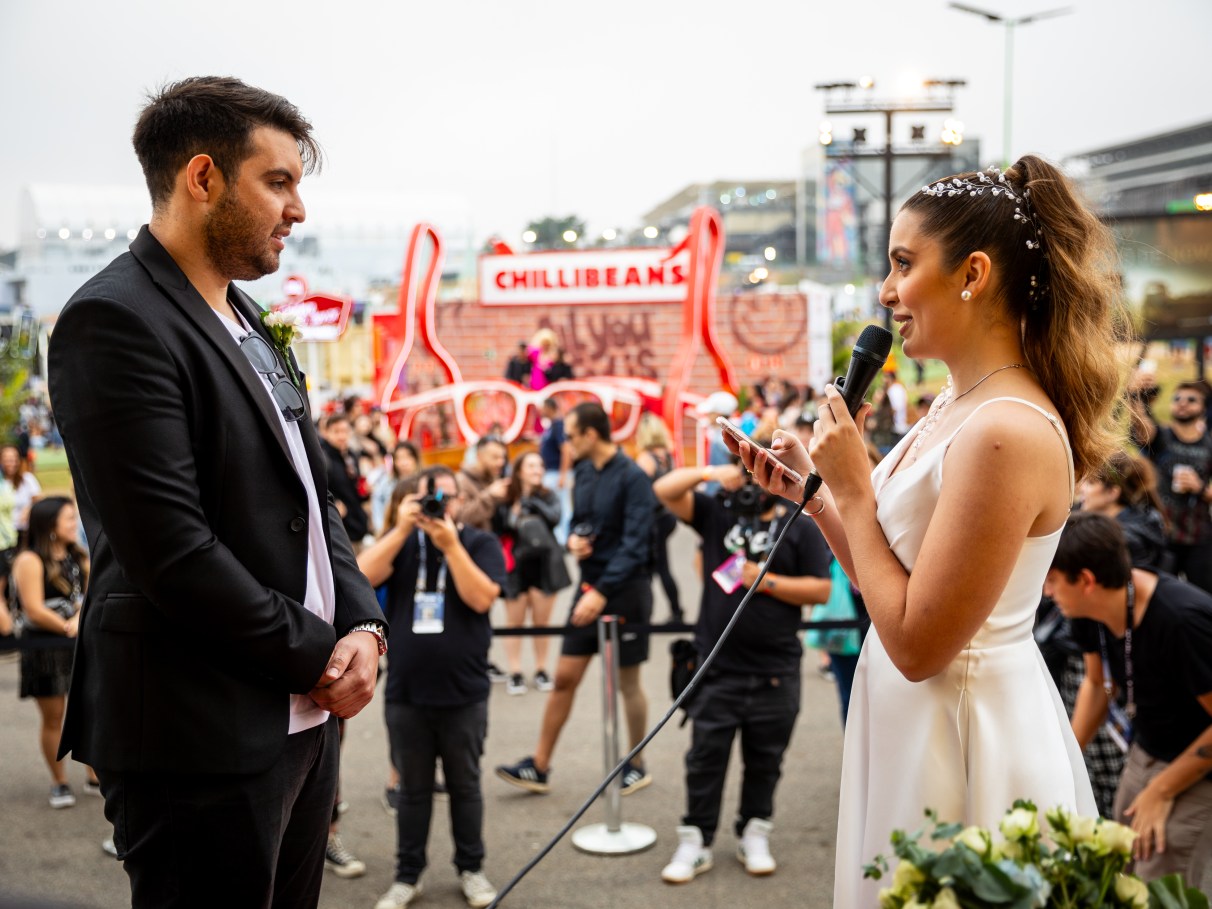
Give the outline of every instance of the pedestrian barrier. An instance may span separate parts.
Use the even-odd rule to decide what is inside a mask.
[[[22,637],[0,636],[0,653],[13,650],[32,650],[64,646],[64,640],[56,635],[27,635]],[[567,626],[535,626],[519,628],[491,628],[493,637],[563,635],[567,630]],[[815,621],[801,622],[798,627],[802,630],[863,629],[867,624],[859,619]],[[685,634],[694,632],[695,624],[671,623],[661,624],[646,624],[629,626],[629,630],[653,634],[674,633]]]
[[[602,669],[603,737],[604,770],[610,781],[605,793],[605,823],[586,825],[575,831],[570,838],[574,846],[584,852],[601,855],[619,855],[632,854],[650,848],[658,836],[653,828],[637,823],[624,823],[621,819],[621,801],[622,773],[613,772],[619,763],[618,730],[619,616],[603,615],[598,619],[597,630]]]

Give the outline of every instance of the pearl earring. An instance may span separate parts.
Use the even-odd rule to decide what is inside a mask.
[[[972,291],[966,289],[961,292],[961,300],[968,301],[972,299]]]

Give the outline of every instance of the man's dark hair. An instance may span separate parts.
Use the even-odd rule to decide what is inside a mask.
[[[486,448],[491,445],[498,445],[508,449],[508,447],[503,439],[498,436],[489,434],[481,437],[475,442],[475,449],[477,452]]]
[[[312,134],[312,126],[296,107],[281,96],[247,85],[236,78],[207,76],[188,78],[165,86],[151,95],[136,124],[133,136],[134,150],[142,167],[154,208],[159,208],[171,195],[179,172],[195,155],[208,154],[230,185],[236,180],[240,166],[253,153],[252,134],[257,127],[268,127],[289,133],[296,141],[306,174],[318,169],[322,158],[321,148]]]
[[[601,441],[608,442],[612,441],[610,420],[605,411],[599,403],[592,401],[585,401],[575,406],[572,410],[570,415],[575,416],[577,430],[582,433],[587,430],[593,430]]]
[[[542,408],[558,412],[560,406],[559,401],[554,397],[549,397],[543,400],[542,404]]]
[[[1180,391],[1191,391],[1198,394],[1207,402],[1209,395],[1209,384],[1202,380],[1192,380],[1181,382],[1175,386],[1175,392]]]
[[[1106,589],[1116,590],[1125,588],[1131,576],[1131,561],[1123,532],[1118,522],[1104,515],[1092,512],[1073,512],[1067,520],[1051,567],[1063,573],[1069,581],[1075,582],[1083,569],[1090,570],[1099,584]]]
[[[327,432],[331,427],[340,423],[350,424],[350,417],[345,413],[340,411],[336,411],[331,413],[326,414],[321,417],[319,427],[321,431]]]
[[[448,477],[455,483],[457,489],[458,481],[455,473],[451,468],[440,464],[425,468],[416,475],[418,492],[423,489],[425,494],[433,493],[437,477]]]

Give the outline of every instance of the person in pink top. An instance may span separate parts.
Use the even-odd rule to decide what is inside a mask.
[[[546,327],[537,331],[532,338],[527,350],[527,355],[531,364],[530,389],[535,390],[541,389],[549,384],[547,372],[555,361],[558,350],[558,338],[554,330]]]

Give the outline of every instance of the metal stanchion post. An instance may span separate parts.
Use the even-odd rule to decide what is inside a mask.
[[[572,843],[578,849],[591,854],[613,855],[630,854],[650,848],[656,842],[656,832],[646,825],[621,822],[621,774],[612,780],[606,791],[606,822],[581,827],[572,834]],[[603,749],[605,770],[608,774],[617,765],[619,758],[618,731],[619,623],[618,616],[604,616],[599,617],[597,629],[603,676]]]

